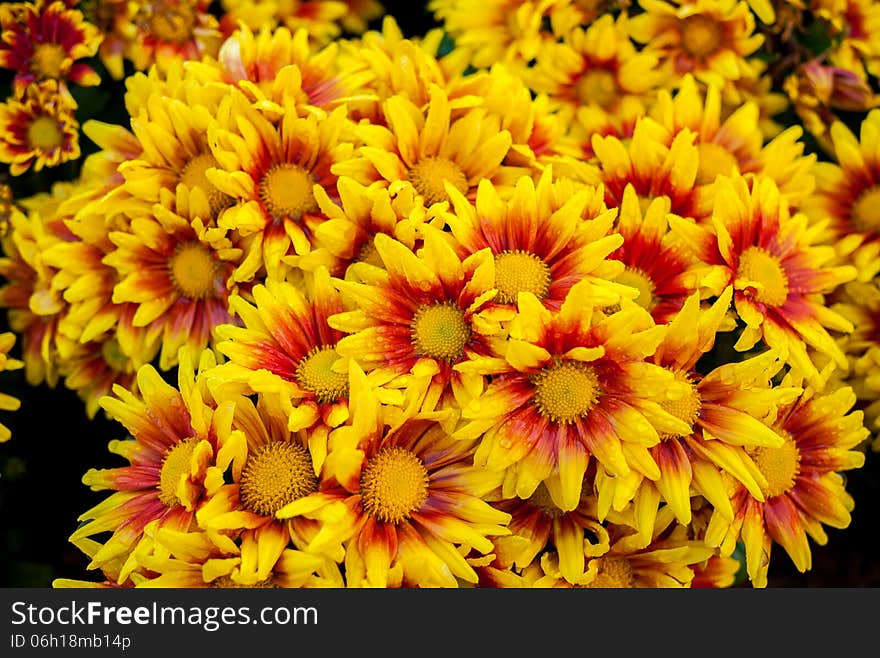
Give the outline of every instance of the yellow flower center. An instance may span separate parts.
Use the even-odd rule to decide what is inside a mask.
[[[30,146],[35,149],[42,151],[49,151],[59,147],[63,144],[64,136],[57,120],[47,115],[42,115],[35,118],[29,125],[27,129],[27,139]]]
[[[371,238],[363,244],[360,249],[355,261],[384,268],[384,263],[375,245],[373,238]]]
[[[34,51],[31,62],[31,69],[39,78],[51,78],[56,79],[63,76],[63,66],[64,62],[67,57],[67,53],[62,45],[55,43],[42,43],[37,46]]]
[[[631,563],[625,558],[595,558],[600,561],[597,574],[593,581],[583,587],[590,588],[633,588],[635,585],[635,576]]]
[[[552,518],[561,517],[564,513],[554,502],[551,497],[549,491],[543,483],[540,483],[532,495],[528,499],[528,503],[538,509],[546,515]]]
[[[281,164],[273,167],[263,176],[259,185],[259,194],[266,208],[277,220],[286,217],[297,220],[302,214],[317,210],[318,206],[313,193],[314,179],[311,173],[297,165],[291,164]]]
[[[360,491],[364,511],[380,521],[396,524],[408,518],[412,512],[417,511],[427,499],[429,483],[428,473],[422,461],[412,452],[396,446],[384,448],[368,461],[361,475],[360,482]]]
[[[729,176],[738,170],[738,162],[734,155],[721,145],[713,142],[702,142],[698,144],[699,164],[696,183],[701,184],[712,184],[718,175]]]
[[[519,292],[531,292],[539,299],[545,299],[550,283],[550,269],[542,259],[533,253],[518,250],[500,252],[495,257],[495,286],[498,291],[496,298],[498,302],[505,304],[513,304],[517,302],[517,296]]]
[[[160,1],[146,4],[141,11],[145,21],[146,33],[160,41],[171,43],[185,43],[193,37],[196,23],[196,17],[193,3],[183,2],[175,3]]]
[[[690,391],[684,396],[675,400],[665,399],[660,403],[661,408],[671,415],[682,421],[692,428],[698,417],[702,408],[702,401],[697,387],[693,384],[685,373],[675,372],[676,380],[687,382],[690,386]]]
[[[557,423],[568,424],[587,415],[597,402],[601,391],[601,386],[593,368],[583,362],[560,360],[533,376],[532,381],[535,391],[533,402],[539,413]]]
[[[302,444],[284,441],[274,441],[265,444],[249,455],[242,472],[239,484],[241,501],[244,508],[264,516],[273,516],[277,510],[294,501],[317,491],[318,482],[308,450]]]
[[[218,269],[218,264],[213,255],[207,248],[197,242],[191,242],[178,245],[170,259],[168,267],[171,279],[180,294],[185,297],[192,299],[205,299],[215,294]]]
[[[424,198],[425,204],[429,205],[439,202],[448,200],[443,182],[448,182],[462,193],[466,193],[468,189],[467,177],[456,163],[446,158],[438,157],[427,157],[422,159],[410,168],[408,174],[409,180],[418,193]]]
[[[181,478],[190,474],[190,466],[191,458],[198,441],[195,437],[190,437],[176,444],[166,451],[160,471],[158,490],[158,497],[161,502],[168,507],[172,507],[182,504],[177,493]]]
[[[233,202],[233,198],[222,192],[215,187],[206,176],[206,171],[210,168],[220,166],[211,153],[203,153],[190,160],[184,167],[180,175],[180,182],[184,184],[191,189],[199,188],[203,191],[208,200],[213,217]]]
[[[702,59],[716,52],[722,43],[723,34],[722,27],[719,22],[705,15],[695,15],[682,19],[681,24],[681,41],[684,51],[689,55],[697,59]]]
[[[348,378],[346,373],[333,371],[332,367],[339,357],[335,349],[329,346],[319,346],[312,349],[297,365],[295,376],[298,383],[306,390],[315,394],[319,403],[331,403],[346,395],[348,391]]]
[[[645,309],[651,311],[656,305],[656,301],[654,297],[655,286],[651,278],[640,269],[632,267],[626,267],[616,279],[618,283],[635,288],[639,293],[634,301]]]
[[[863,231],[876,232],[880,231],[880,186],[874,186],[863,192],[852,207],[852,219],[853,223],[858,230]]]
[[[759,247],[753,246],[748,248],[741,254],[737,275],[741,279],[762,284],[762,288],[755,292],[754,297],[759,302],[773,306],[781,306],[787,299],[789,291],[788,278],[778,258]]]
[[[452,302],[442,302],[431,305],[421,305],[414,315],[411,332],[412,341],[417,355],[451,362],[461,358],[464,354],[464,349],[471,337],[471,328],[464,318],[464,313],[458,305]]]
[[[786,493],[793,487],[799,471],[800,453],[794,440],[790,436],[784,435],[785,441],[782,446],[777,448],[763,447],[747,448],[747,452],[767,481],[767,486],[762,489],[766,499]]]
[[[612,72],[605,69],[596,68],[587,72],[576,82],[575,93],[579,101],[584,104],[596,104],[603,108],[610,108],[617,100],[619,95],[616,77]]]

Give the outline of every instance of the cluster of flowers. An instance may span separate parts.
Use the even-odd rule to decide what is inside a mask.
[[[82,515],[71,539],[103,576],[93,583],[60,579],[54,585],[165,587],[724,587],[734,584],[742,547],[747,580],[766,587],[772,547],[782,549],[801,572],[811,568],[810,542],[827,543],[826,527],[846,528],[854,505],[842,474],[863,465],[879,409],[880,117],[867,77],[877,64],[880,6],[866,0],[825,3],[643,0],[638,7],[572,1],[434,0],[428,5],[443,27],[406,38],[391,16],[367,30],[378,6],[362,2],[225,2],[215,20],[201,1],[150,2],[150,28],[120,15],[136,2],[102,3],[100,55],[119,79],[121,52],[140,69],[124,77],[128,127],[87,120],[81,130],[100,148],[85,158],[77,178],[8,205],[0,300],[21,343],[27,381],[75,389],[91,417],[102,411],[129,432],[108,446],[129,465],[86,472],[83,483],[109,495]],[[82,15],[55,2],[9,9],[66,24],[63,65],[50,70],[47,38],[20,19],[16,62],[63,77],[93,38]],[[30,151],[17,167],[55,164],[39,112],[20,110],[14,121]],[[798,43],[819,30],[832,43],[818,55]],[[858,137],[835,113],[863,111]],[[781,79],[803,124],[785,119]],[[826,151],[822,162],[807,146],[808,135]],[[213,46],[203,36],[227,25]],[[139,40],[121,28],[148,30]],[[153,42],[153,59],[137,58]]]

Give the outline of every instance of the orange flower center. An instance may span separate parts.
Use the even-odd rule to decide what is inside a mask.
[[[697,145],[699,158],[699,165],[696,183],[701,184],[712,184],[715,180],[716,176],[720,175],[729,176],[738,170],[738,162],[734,155],[721,145],[713,142],[702,142]]]
[[[721,23],[705,15],[695,15],[682,19],[680,28],[682,47],[687,54],[696,59],[702,59],[716,52],[722,43],[723,33]]]
[[[427,356],[438,360],[455,361],[464,356],[464,349],[471,337],[471,329],[464,317],[464,313],[458,305],[452,302],[442,302],[431,305],[421,305],[414,315],[411,332],[411,337],[417,356]]]
[[[625,558],[616,558],[606,557],[604,558],[595,558],[599,560],[598,572],[594,580],[584,586],[586,588],[631,588],[635,587],[635,575],[631,563]]]
[[[233,201],[231,197],[217,189],[206,176],[206,170],[220,165],[211,153],[203,153],[190,160],[184,167],[180,174],[180,182],[184,184],[191,189],[200,189],[205,195],[209,203],[212,215],[216,216],[221,210],[229,206]]]
[[[47,78],[56,79],[62,77],[64,72],[64,64],[67,54],[63,46],[56,43],[41,43],[35,49],[31,61],[31,70],[40,78]]]
[[[332,403],[348,394],[348,375],[344,372],[337,372],[332,369],[334,364],[338,361],[339,356],[334,348],[329,346],[319,346],[312,349],[297,365],[295,376],[298,383],[306,390],[315,394],[319,403]]]
[[[190,242],[178,245],[170,259],[168,267],[171,279],[177,290],[181,295],[190,299],[205,299],[215,294],[218,269],[218,264],[212,252],[198,242]]]
[[[539,299],[545,299],[550,283],[550,269],[542,259],[533,253],[519,250],[501,251],[495,258],[495,286],[498,291],[496,298],[498,302],[505,304],[513,304],[517,302],[518,292],[531,292]]]
[[[567,424],[586,416],[595,405],[602,390],[597,376],[593,368],[586,364],[578,361],[560,360],[533,376],[532,381],[535,391],[533,402],[539,413],[556,423]]]
[[[697,388],[685,373],[677,372],[675,374],[677,380],[687,382],[690,386],[690,391],[685,395],[676,399],[664,399],[660,404],[661,408],[671,415],[682,421],[692,429],[702,409],[702,402],[701,397]]]
[[[161,1],[146,4],[142,9],[142,15],[146,20],[143,28],[148,35],[160,41],[182,44],[193,38],[196,21],[194,3],[184,2],[172,2]]]
[[[576,82],[575,95],[582,104],[596,104],[603,108],[609,108],[616,102],[619,96],[618,86],[616,78],[612,72],[605,69],[597,68],[587,72]]]
[[[426,205],[448,200],[447,194],[443,182],[448,182],[462,193],[466,193],[468,189],[468,183],[465,174],[455,162],[443,157],[427,157],[422,159],[410,168],[408,175],[410,182],[419,194],[423,196]]]
[[[265,444],[250,454],[242,471],[239,485],[240,489],[240,497],[243,507],[261,516],[274,516],[275,512],[291,502],[308,495],[318,490],[318,482],[308,450],[302,444],[285,441],[274,441]]]
[[[761,489],[766,499],[784,494],[794,486],[799,471],[800,459],[800,453],[794,440],[789,435],[783,435],[785,439],[783,445],[777,448],[763,447],[754,447],[745,449],[765,478],[768,484]]]
[[[636,289],[639,293],[634,301],[650,312],[656,305],[656,301],[654,297],[655,286],[651,278],[640,269],[632,267],[627,267],[617,276],[616,282]]]
[[[316,211],[318,206],[313,193],[314,179],[311,173],[298,165],[290,164],[281,164],[273,167],[263,176],[259,185],[259,194],[266,208],[277,220],[286,217],[293,219],[299,219],[304,213]]]
[[[737,277],[750,284],[761,284],[755,289],[754,298],[759,302],[773,306],[781,306],[787,299],[789,291],[788,278],[778,258],[760,247],[750,246],[740,256]]]
[[[396,524],[408,518],[412,512],[417,511],[428,498],[429,475],[422,461],[412,452],[396,446],[384,448],[368,461],[361,475],[360,482],[360,491],[364,511],[380,521]]]
[[[880,231],[880,186],[874,186],[864,191],[859,197],[852,207],[852,221],[856,228],[861,231],[874,232]]]
[[[47,115],[42,115],[35,118],[29,125],[27,131],[27,139],[30,146],[35,149],[42,151],[48,151],[60,147],[63,143],[64,135],[57,120]]]
[[[181,483],[191,472],[191,459],[198,440],[194,437],[190,437],[174,445],[166,452],[161,466],[158,490],[158,497],[161,502],[168,507],[174,507],[182,504],[178,494],[178,489]]]

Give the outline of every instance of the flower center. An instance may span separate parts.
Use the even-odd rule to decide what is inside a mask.
[[[535,390],[533,402],[539,413],[557,423],[568,424],[587,415],[597,402],[602,389],[594,369],[586,364],[576,361],[560,360],[553,365],[543,369],[531,379]]]
[[[271,576],[266,579],[253,584],[243,585],[235,581],[229,576],[220,576],[211,581],[209,585],[212,588],[245,588],[249,589],[262,588],[280,588],[280,585],[276,584],[275,579]]]
[[[665,399],[660,403],[661,408],[671,415],[682,421],[692,428],[698,417],[702,408],[702,402],[701,397],[696,387],[690,379],[685,373],[675,372],[676,380],[687,382],[690,386],[690,391],[684,396],[675,400]]]
[[[198,441],[195,437],[190,437],[174,445],[166,452],[161,466],[158,489],[158,497],[161,502],[168,507],[173,507],[183,503],[178,496],[177,491],[181,478],[189,475],[191,458]]]
[[[242,471],[240,482],[240,498],[243,506],[254,513],[266,516],[273,516],[277,510],[298,499],[317,491],[319,483],[314,471],[310,455],[306,448],[298,443],[283,441],[274,441],[264,445],[250,454]]]
[[[213,217],[217,215],[221,210],[232,204],[232,197],[218,190],[209,180],[206,175],[206,171],[210,168],[220,166],[211,153],[203,153],[190,160],[184,167],[180,175],[180,181],[190,189],[199,188],[206,194]]]
[[[550,281],[550,269],[542,259],[533,253],[519,250],[503,251],[495,256],[495,286],[498,291],[496,298],[498,302],[505,304],[513,304],[517,302],[518,292],[531,292],[539,299],[544,299],[549,289]]]
[[[63,74],[63,65],[67,55],[66,51],[62,45],[55,43],[42,43],[37,46],[34,51],[31,62],[31,70],[41,78],[60,78]]]
[[[384,448],[369,460],[362,473],[360,480],[360,491],[364,510],[379,521],[396,524],[408,518],[412,512],[417,511],[427,499],[429,483],[428,473],[423,463],[412,452],[396,446]]]
[[[713,142],[702,142],[697,145],[699,160],[699,165],[696,182],[701,185],[713,183],[718,175],[728,176],[738,171],[738,162],[734,155],[721,145]]]
[[[552,518],[556,518],[561,517],[564,513],[553,501],[549,491],[543,483],[540,483],[532,495],[528,499],[528,503],[539,510],[546,515]]]
[[[651,278],[640,269],[632,267],[626,267],[616,279],[618,283],[635,288],[639,293],[634,301],[645,309],[651,311],[656,305],[656,301],[654,297],[655,286]]]
[[[294,164],[280,164],[271,168],[262,178],[259,187],[259,194],[266,208],[277,220],[286,217],[293,219],[299,219],[302,214],[317,210],[318,206],[313,193],[314,179],[310,172]]]
[[[622,558],[612,558],[597,558],[599,562],[598,572],[594,580],[583,587],[588,588],[633,588],[635,585],[635,575],[629,560]]]
[[[57,120],[47,115],[41,115],[34,119],[27,128],[27,136],[28,142],[32,148],[44,151],[48,151],[60,147],[63,142],[63,133],[59,125]]]
[[[453,362],[464,355],[464,349],[471,337],[471,328],[464,318],[464,313],[459,306],[452,302],[442,302],[431,305],[421,305],[414,315],[411,332],[412,341],[417,355]]]
[[[762,489],[766,499],[786,493],[793,487],[799,471],[800,453],[794,440],[790,436],[784,435],[785,441],[779,448],[760,447],[746,448],[747,452],[767,481],[767,486]]]
[[[348,374],[335,371],[331,368],[340,357],[332,346],[319,346],[312,349],[297,365],[295,376],[298,383],[306,390],[315,394],[318,403],[331,403],[346,395],[348,391]]]
[[[605,69],[597,68],[587,72],[576,82],[575,95],[582,104],[596,104],[603,108],[608,108],[613,105],[618,98],[618,86],[616,78],[612,72]]]
[[[375,245],[373,238],[369,238],[361,247],[355,260],[359,262],[384,268],[384,263]]]
[[[190,242],[178,245],[169,261],[169,268],[170,276],[179,293],[183,296],[192,299],[203,299],[214,295],[218,270],[218,265],[212,253],[198,242]]]
[[[781,306],[787,299],[789,291],[788,278],[778,258],[759,247],[753,246],[748,248],[741,254],[737,273],[737,277],[750,282],[762,283],[762,288],[754,293],[754,298],[758,301],[773,306]]]
[[[700,59],[707,57],[717,51],[721,44],[723,35],[722,27],[715,19],[702,15],[695,15],[682,19],[681,24],[681,41],[684,51],[693,58]]]
[[[861,194],[852,208],[852,221],[856,228],[861,231],[876,232],[880,231],[880,186],[875,186],[868,189]]]
[[[146,33],[158,40],[170,43],[184,43],[193,37],[196,20],[193,4],[187,2],[173,3],[160,1],[146,4],[141,11],[144,18]]]
[[[423,196],[424,202],[428,205],[448,200],[443,182],[448,182],[461,192],[466,193],[468,189],[468,182],[464,173],[456,163],[446,158],[438,157],[427,157],[422,159],[410,168],[408,176],[411,183],[418,193]]]

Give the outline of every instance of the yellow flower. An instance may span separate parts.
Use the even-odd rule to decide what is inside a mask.
[[[24,365],[22,361],[18,359],[9,357],[9,353],[16,341],[16,334],[12,332],[5,332],[0,335],[0,372],[14,371],[22,368]],[[21,404],[20,400],[6,393],[0,392],[0,409],[7,411],[15,411],[19,408]],[[0,443],[7,441],[11,438],[11,430],[5,425],[0,422]]]
[[[144,0],[137,3],[137,11],[131,19],[136,31],[125,43],[125,58],[129,60],[137,71],[144,71],[154,65],[161,71],[166,71],[183,61],[198,60],[206,56],[215,57],[222,37],[217,19],[209,10],[210,0]]]

